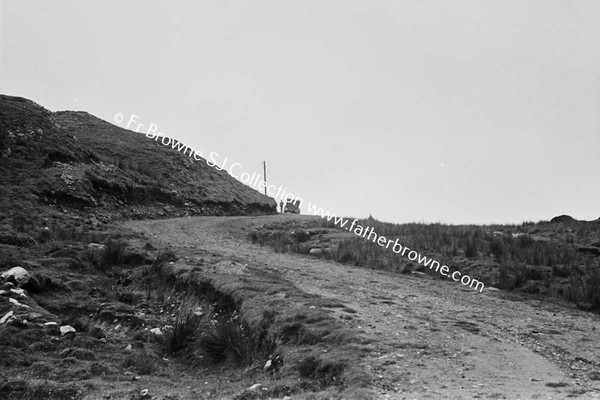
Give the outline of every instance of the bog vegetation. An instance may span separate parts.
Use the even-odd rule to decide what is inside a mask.
[[[415,223],[403,224],[385,223],[370,217],[358,221],[361,226],[373,228],[376,233],[390,239],[398,238],[400,243],[423,254],[437,259],[449,266],[451,271],[459,270],[491,286],[504,290],[519,290],[527,293],[558,297],[577,304],[580,308],[600,311],[600,223],[576,221],[569,225],[556,222],[528,222],[521,225],[494,225],[490,226],[430,224]],[[424,272],[436,278],[443,279],[436,273],[370,241],[341,230],[331,221],[316,219],[312,224],[301,226],[292,221],[273,225],[253,234],[251,238],[254,242],[271,246],[280,251],[303,253],[361,267],[391,271],[399,273]]]

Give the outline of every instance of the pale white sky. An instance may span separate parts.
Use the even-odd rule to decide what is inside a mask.
[[[262,171],[262,160],[267,160],[269,182],[284,187],[304,199],[341,215],[376,218],[394,222],[500,223],[547,219],[562,213],[589,220],[600,216],[600,0],[523,0],[283,1],[130,1],[0,0],[0,92],[29,98],[51,110],[85,110],[112,123],[115,113],[140,115],[142,123],[156,123],[161,131],[207,153],[213,151],[243,165],[248,172]]]

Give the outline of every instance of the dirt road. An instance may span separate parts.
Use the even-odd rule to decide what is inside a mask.
[[[283,277],[304,291],[339,300],[358,312],[350,317],[334,310],[334,315],[349,327],[373,338],[374,351],[365,358],[356,361],[372,371],[375,378],[374,389],[382,398],[397,399],[479,398],[486,399],[562,399],[567,397],[585,399],[600,399],[600,318],[596,315],[579,311],[563,303],[529,298],[487,289],[482,293],[464,287],[457,283],[395,274],[353,267],[300,255],[275,253],[272,249],[251,244],[246,237],[254,227],[277,220],[308,217],[285,215],[252,217],[200,217],[153,221],[131,221],[126,226],[145,233],[156,243],[170,246],[181,256],[200,259],[200,249],[238,258],[251,265],[279,271]]]

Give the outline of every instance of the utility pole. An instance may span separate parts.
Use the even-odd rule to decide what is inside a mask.
[[[265,196],[267,196],[267,191],[266,184],[267,180],[266,173],[266,161],[263,161],[264,177],[265,186],[264,190],[265,192]]]

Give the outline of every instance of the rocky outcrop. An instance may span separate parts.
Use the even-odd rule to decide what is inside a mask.
[[[552,218],[550,222],[563,223],[570,223],[577,222],[577,220],[568,215],[562,215]]]

